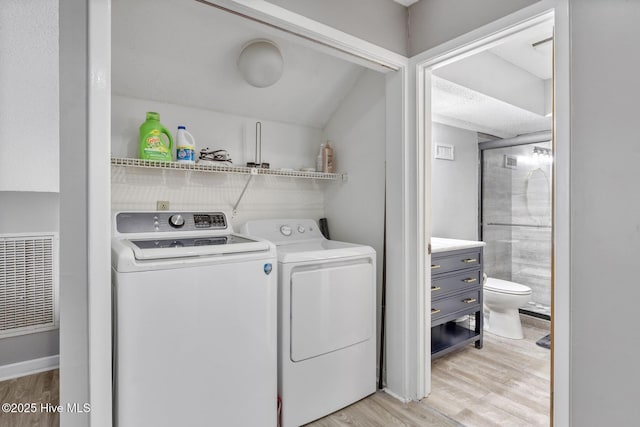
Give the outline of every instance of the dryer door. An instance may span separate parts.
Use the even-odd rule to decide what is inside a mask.
[[[349,264],[343,263],[325,264],[301,267],[292,271],[290,284],[291,288],[291,360],[297,362],[335,351],[371,339],[375,325],[375,271],[370,259],[362,259]]]

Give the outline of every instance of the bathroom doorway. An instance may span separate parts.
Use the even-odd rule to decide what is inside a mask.
[[[554,117],[554,15],[548,13],[495,33],[499,34],[471,42],[454,53],[445,53],[423,63],[424,87],[418,86],[418,93],[424,90],[424,128],[418,128],[418,138],[425,141],[425,204],[427,212],[425,227],[427,236],[483,241],[487,244],[484,255],[485,271],[493,277],[511,281],[533,281],[531,302],[522,307],[528,318],[547,323],[544,327],[534,326],[524,341],[499,337],[485,341],[484,349],[464,348],[427,364],[431,372],[429,401],[452,418],[464,423],[481,424],[492,414],[521,425],[553,425],[553,364],[550,337],[553,296],[553,243],[560,241],[553,226],[554,213],[564,213],[565,205],[557,196],[566,190],[563,176],[559,194],[551,170],[559,166],[554,162],[558,119]],[[530,68],[522,62],[537,54],[548,59],[545,72]],[[487,178],[492,174],[504,179],[504,188]],[[536,341],[547,336],[548,347],[536,346]],[[516,365],[524,378],[506,370]],[[563,158],[561,174],[569,169]],[[498,352],[488,352],[490,341]],[[483,374],[467,375],[469,371],[478,372],[487,369]],[[475,390],[479,396],[464,394],[469,390]],[[427,308],[431,303],[430,295],[426,292]],[[459,360],[444,360],[463,354]],[[506,355],[514,349],[514,359]],[[496,384],[488,384],[495,374]],[[528,50],[522,56],[517,48]],[[460,404],[447,406],[452,400]],[[541,253],[531,256],[540,247]],[[507,77],[512,70],[514,79]]]

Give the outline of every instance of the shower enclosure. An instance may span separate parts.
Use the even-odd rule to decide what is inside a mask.
[[[529,286],[532,290],[531,301],[520,310],[539,317],[550,319],[551,304],[552,192],[552,159],[551,142],[547,141],[492,148],[497,145],[494,141],[488,144],[481,144],[480,237],[486,243],[484,264],[485,272],[488,276],[520,283]]]

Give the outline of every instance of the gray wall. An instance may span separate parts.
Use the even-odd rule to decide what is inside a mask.
[[[22,192],[0,192],[0,233],[43,232],[58,232],[59,204],[59,197],[57,193]],[[58,329],[49,331],[28,334],[0,339],[0,366],[59,354]]]
[[[400,54],[407,55],[407,8],[397,3],[387,0],[268,0],[269,2],[357,37]]]
[[[640,347],[640,336],[635,328],[637,305],[640,296],[637,275],[640,252],[640,199],[637,188],[640,181],[640,143],[638,135],[638,113],[640,57],[637,53],[637,42],[640,38],[640,2],[620,0],[571,0],[570,5],[571,33],[571,237],[571,332],[571,356],[572,424],[576,426],[633,425],[640,417],[637,386],[640,381],[640,372],[637,368],[637,352]]]
[[[336,171],[349,173],[349,181],[328,187],[325,198],[325,210],[332,239],[368,245],[376,250],[377,260],[377,307],[378,333],[380,325],[380,304],[382,293],[383,239],[384,224],[385,150],[385,127],[386,113],[385,76],[376,72],[367,70],[336,111],[324,129],[328,139],[332,141]]]
[[[534,3],[539,0],[422,0],[409,7],[409,31],[408,50],[409,56],[413,56],[498,19]]]
[[[57,35],[58,31],[57,0],[41,0],[26,2],[15,0],[3,0],[0,14],[0,233],[58,232],[59,228],[58,161],[58,52]],[[56,355],[59,351],[58,329],[0,339],[0,366]],[[37,128],[30,127],[34,122],[38,124]]]
[[[432,201],[431,205],[432,225],[432,235],[438,237],[477,240],[478,236],[478,156],[477,133],[437,123],[432,125],[433,142],[454,145],[455,161],[434,159],[435,149],[435,144],[432,145],[432,168],[431,179]]]
[[[60,204],[60,366],[60,401],[63,405],[68,402],[89,403],[88,269],[87,238],[87,125],[88,115],[87,90],[88,82],[87,31],[88,1],[60,0],[60,147]],[[61,416],[61,425],[72,427],[89,426],[89,414],[75,414],[64,412]]]

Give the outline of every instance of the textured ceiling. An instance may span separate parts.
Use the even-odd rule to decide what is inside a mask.
[[[159,2],[152,0],[112,0],[112,90],[114,94],[236,114],[250,117],[298,124],[322,128],[364,71],[362,67],[311,49],[308,44],[304,45],[284,39],[281,32],[194,1],[166,0]],[[285,62],[283,75],[280,81],[268,88],[255,88],[245,82],[237,71],[236,60],[245,43],[256,38],[267,38],[279,44]]]
[[[434,121],[469,130],[485,133],[503,138],[507,138],[522,134],[551,129],[551,118],[541,116],[531,112],[443,79],[433,75],[432,80],[432,108]]]
[[[490,92],[494,94],[504,93],[504,88],[510,88],[510,83],[516,80],[516,75],[511,80],[507,67],[491,69],[493,63],[486,61],[487,67],[478,68],[476,57],[465,58],[452,65],[459,69],[467,68],[474,78],[466,80],[465,86],[453,78],[446,80],[436,74],[447,75],[446,66],[436,71],[432,79],[432,109],[434,121],[474,131],[482,132],[504,138],[539,131],[551,129],[551,118],[516,106],[504,100],[530,96],[533,86],[549,93],[535,95],[550,97],[550,85],[546,84],[552,75],[552,43],[547,43],[535,49],[531,45],[552,35],[553,28],[551,22],[546,22],[509,37],[500,44],[491,48],[489,52],[516,66],[519,73],[523,70],[530,76],[533,83],[525,87],[509,89],[509,97],[489,96]],[[490,85],[495,85],[493,92],[486,89]]]
[[[534,47],[532,45],[536,43],[550,38],[553,34],[553,25],[552,21],[547,21],[509,37],[505,42],[491,49],[490,52],[523,69],[543,80],[552,79],[552,68],[551,64],[552,52],[552,42],[550,41]]]

